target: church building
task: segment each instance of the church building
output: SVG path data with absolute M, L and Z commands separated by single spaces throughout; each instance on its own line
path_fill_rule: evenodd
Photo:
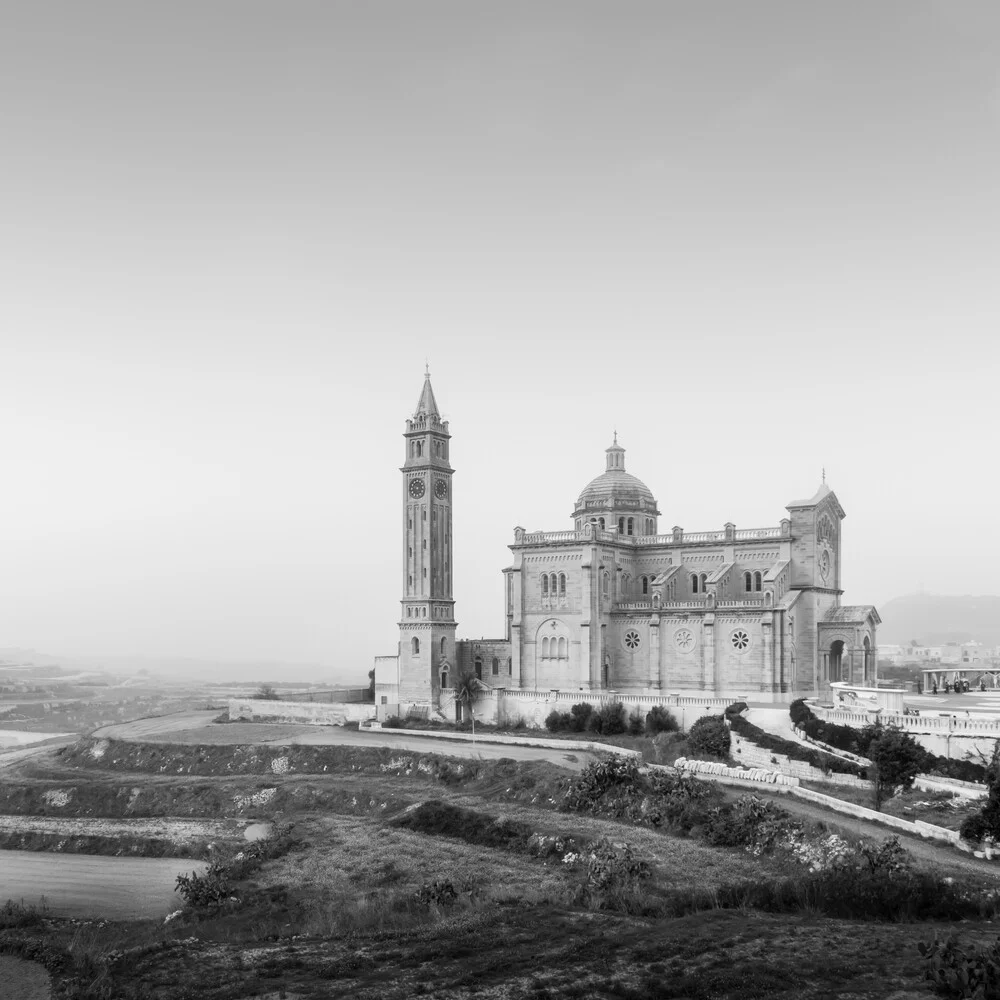
M 616 439 L 605 451 L 605 469 L 582 489 L 573 507 L 571 528 L 551 532 L 514 530 L 512 565 L 503 570 L 506 580 L 505 637 L 497 640 L 457 640 L 452 583 L 452 475 L 449 424 L 441 419 L 428 373 L 413 417 L 405 422 L 406 455 L 402 468 L 403 562 L 399 657 L 378 657 L 375 682 L 394 703 L 439 709 L 458 673 L 471 669 L 490 687 L 517 690 L 659 695 L 692 693 L 784 703 L 806 695 L 828 695 L 831 680 L 869 686 L 876 684 L 878 611 L 871 605 L 841 605 L 841 544 L 844 510 L 825 480 L 811 497 L 788 503 L 776 525 L 741 529 L 731 522 L 716 530 L 690 532 L 676 525 L 661 534 L 657 501 L 645 483 L 626 470 L 625 448 Z

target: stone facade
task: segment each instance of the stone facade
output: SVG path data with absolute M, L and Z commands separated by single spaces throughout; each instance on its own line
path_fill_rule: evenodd
M 742 530 L 731 522 L 714 531 L 687 532 L 677 525 L 661 535 L 657 502 L 645 484 L 625 469 L 625 449 L 616 441 L 605 451 L 606 469 L 583 489 L 573 508 L 571 530 L 542 533 L 515 527 L 511 564 L 505 570 L 505 638 L 457 641 L 452 588 L 452 497 L 448 423 L 441 420 L 428 374 L 414 416 L 406 422 L 403 476 L 403 592 L 396 692 L 381 691 L 389 701 L 438 707 L 458 672 L 475 672 L 490 686 L 526 690 L 648 694 L 684 693 L 785 702 L 806 694 L 826 694 L 831 681 L 874 684 L 877 680 L 876 611 L 872 606 L 841 606 L 841 525 L 846 514 L 825 481 L 811 498 L 790 503 L 777 525 Z

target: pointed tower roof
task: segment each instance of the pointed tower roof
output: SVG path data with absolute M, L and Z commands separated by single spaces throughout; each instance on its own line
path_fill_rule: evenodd
M 440 418 L 440 414 L 433 391 L 430 380 L 429 363 L 425 368 L 425 380 L 414 415 L 414 419 L 423 416 L 432 416 Z

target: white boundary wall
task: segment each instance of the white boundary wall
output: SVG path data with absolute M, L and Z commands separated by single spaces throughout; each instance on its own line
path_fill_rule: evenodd
M 288 702 L 259 699 L 230 699 L 229 704 L 229 720 L 257 721 L 263 719 L 289 723 L 342 726 L 349 722 L 360 722 L 375 718 L 375 705 L 371 703 L 316 703 Z

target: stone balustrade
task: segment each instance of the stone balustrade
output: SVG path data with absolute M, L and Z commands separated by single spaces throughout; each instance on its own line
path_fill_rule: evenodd
M 877 717 L 883 724 L 892 725 L 909 732 L 943 735 L 964 735 L 991 738 L 1000 738 L 1000 719 L 947 714 L 937 715 L 880 712 Z M 870 714 L 841 709 L 832 709 L 810 702 L 809 706 L 816 717 L 826 721 L 859 728 L 871 720 Z

